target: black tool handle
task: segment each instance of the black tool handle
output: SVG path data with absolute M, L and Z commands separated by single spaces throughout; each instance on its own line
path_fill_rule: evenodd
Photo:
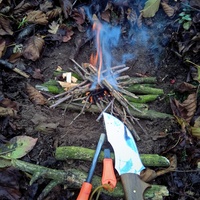
M 148 188 L 152 186 L 148 184 L 141 180 L 139 176 L 137 174 L 131 173 L 126 173 L 121 175 L 121 179 L 123 186 L 124 191 L 126 200 L 144 200 L 144 191 Z

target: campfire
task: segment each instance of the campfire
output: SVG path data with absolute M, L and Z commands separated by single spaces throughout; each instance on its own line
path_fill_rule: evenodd
M 120 118 L 132 133 L 136 140 L 141 140 L 140 139 L 133 126 L 136 122 L 146 134 L 146 132 L 139 123 L 138 120 L 133 117 L 129 109 L 129 106 L 137 112 L 142 112 L 132 105 L 123 95 L 124 94 L 136 99 L 139 97 L 123 88 L 131 82 L 130 77 L 127 75 L 120 76 L 121 73 L 129 69 L 125 64 L 123 64 L 116 66 L 111 67 L 111 56 L 109 52 L 109 48 L 106 48 L 104 39 L 102 34 L 105 34 L 104 28 L 101 23 L 94 23 L 93 28 L 94 33 L 96 33 L 96 44 L 97 50 L 96 55 L 92 54 L 91 56 L 90 63 L 85 63 L 80 65 L 73 59 L 71 59 L 75 65 L 74 66 L 74 72 L 80 76 L 84 81 L 66 92 L 55 96 L 54 98 L 57 98 L 66 95 L 66 96 L 58 100 L 50 107 L 54 107 L 68 100 L 70 100 L 68 104 L 73 104 L 77 106 L 81 106 L 75 103 L 71 99 L 84 100 L 85 102 L 80 113 L 76 116 L 72 122 L 93 104 L 96 104 L 101 114 L 97 119 L 98 122 L 102 116 L 103 112 L 110 110 L 110 113 Z M 113 35 L 112 34 L 110 39 L 114 40 Z M 132 83 L 136 83 L 133 80 Z M 105 33 L 109 34 L 108 32 Z

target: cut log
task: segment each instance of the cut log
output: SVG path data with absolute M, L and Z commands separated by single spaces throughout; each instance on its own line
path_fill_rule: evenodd
M 141 77 L 137 78 L 130 78 L 129 80 L 122 82 L 119 83 L 121 86 L 130 85 L 138 83 L 157 83 L 156 77 Z
M 58 160 L 77 159 L 89 161 L 92 161 L 95 153 L 95 150 L 90 149 L 81 147 L 69 146 L 62 146 L 64 147 L 59 147 L 56 149 L 55 158 Z M 169 160 L 166 157 L 160 156 L 157 154 L 140 154 L 140 157 L 142 162 L 144 166 L 152 166 L 168 167 L 170 164 Z M 103 162 L 104 157 L 104 153 L 102 150 L 99 156 L 98 161 L 99 162 Z M 114 161 L 114 153 L 111 153 L 111 157 Z
M 125 98 L 131 103 L 131 102 L 140 103 L 144 103 L 151 102 L 155 100 L 157 100 L 155 99 L 159 96 L 157 95 L 152 94 L 150 95 L 138 95 L 139 98 L 137 99 L 133 98 L 129 96 L 124 95 Z

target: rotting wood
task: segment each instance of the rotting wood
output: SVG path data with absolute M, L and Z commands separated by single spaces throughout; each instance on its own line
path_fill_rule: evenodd
M 61 147 L 56 148 L 55 157 L 58 160 L 62 160 L 62 161 L 70 159 L 75 159 L 88 161 L 92 161 L 95 153 L 95 150 L 82 147 L 70 146 L 65 146 Z M 140 157 L 142 162 L 144 166 L 149 167 L 169 167 L 170 163 L 168 159 L 166 157 L 160 156 L 157 154 L 140 154 Z M 103 162 L 104 157 L 104 153 L 105 152 L 101 151 L 98 160 L 98 162 Z M 111 153 L 111 157 L 114 161 L 114 153 Z
M 31 185 L 37 180 L 40 178 L 52 179 L 52 180 L 49 185 L 45 188 L 46 190 L 42 192 L 40 197 L 38 198 L 41 199 L 41 195 L 44 199 L 44 194 L 46 195 L 52 190 L 54 185 L 55 186 L 58 184 L 62 184 L 66 185 L 69 189 L 80 189 L 83 183 L 86 179 L 87 177 L 87 173 L 74 169 L 69 169 L 65 171 L 63 170 L 58 170 L 52 169 L 37 165 L 26 162 L 20 160 L 12 159 L 12 165 L 16 168 L 22 171 L 27 172 L 33 175 L 30 181 L 30 185 Z M 147 189 L 144 194 L 144 198 L 146 199 L 155 197 L 159 194 L 160 197 L 169 195 L 169 193 L 166 187 L 161 185 L 151 185 L 151 188 Z M 123 188 L 121 182 L 118 181 L 113 193 L 109 193 L 107 190 L 103 189 L 102 192 L 110 196 L 115 197 L 124 198 L 124 193 Z M 96 188 L 101 185 L 101 177 L 94 175 L 91 183 L 92 185 L 92 191 Z

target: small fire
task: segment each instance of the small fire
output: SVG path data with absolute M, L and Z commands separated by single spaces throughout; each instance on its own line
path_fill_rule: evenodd
M 100 81 L 101 68 L 102 66 L 102 52 L 100 44 L 100 38 L 99 40 L 100 31 L 102 27 L 103 26 L 99 23 L 94 22 L 93 27 L 93 31 L 96 31 L 97 33 L 97 52 L 95 57 L 92 53 L 90 60 L 90 63 L 97 68 L 97 62 L 99 62 L 98 65 L 98 85 Z

